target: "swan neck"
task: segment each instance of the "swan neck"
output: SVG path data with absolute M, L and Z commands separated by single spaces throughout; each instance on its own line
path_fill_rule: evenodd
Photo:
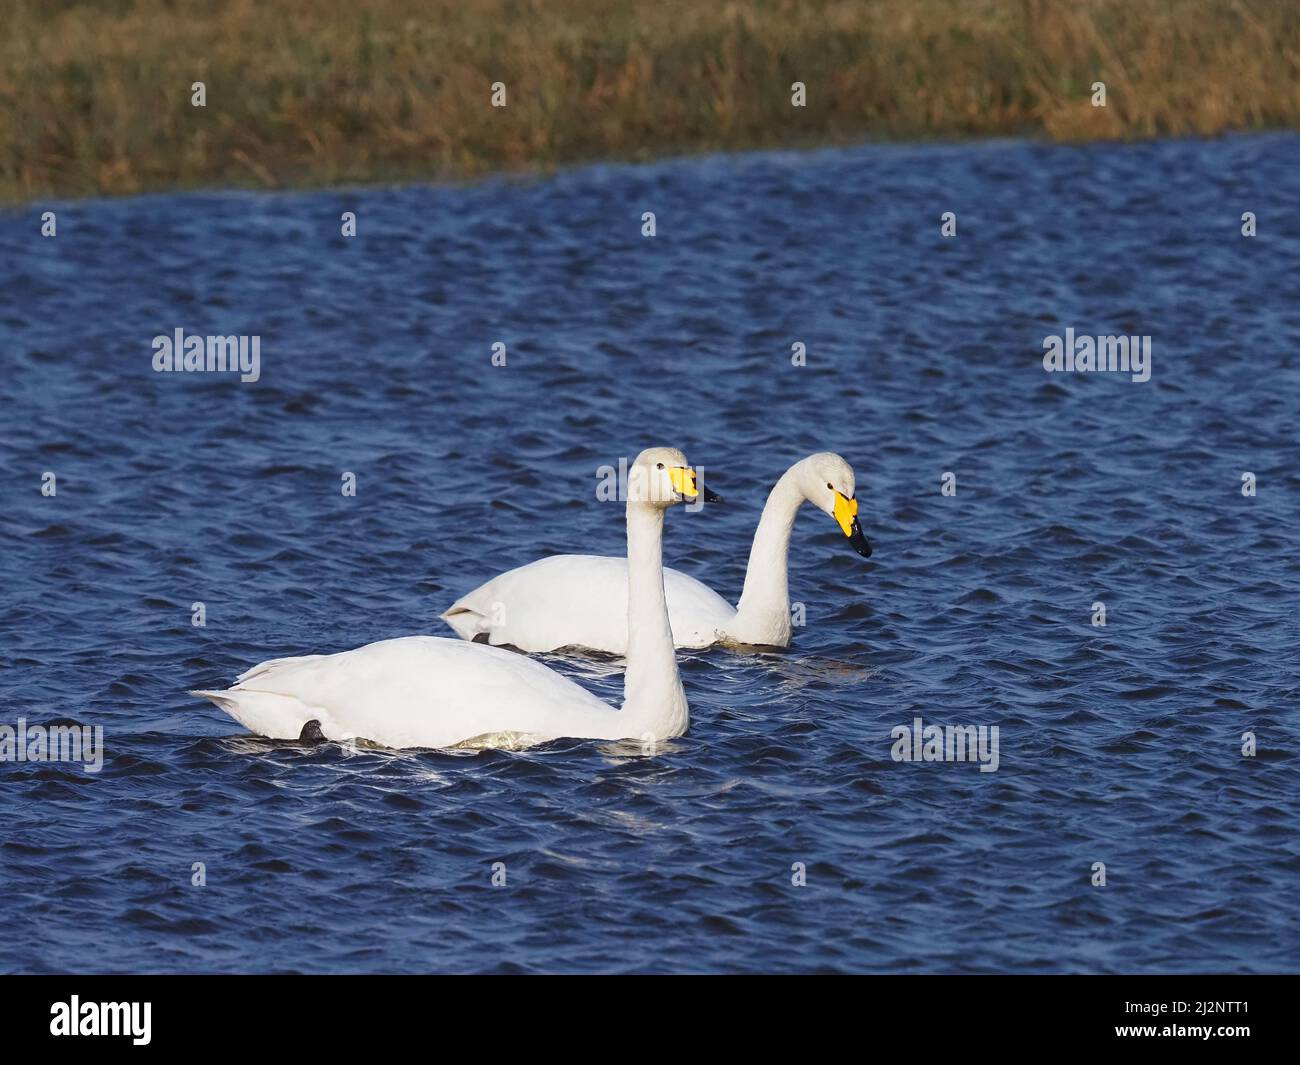
M 623 710 L 631 716 L 629 732 L 632 738 L 664 738 L 684 733 L 688 723 L 688 708 L 678 672 L 675 650 L 666 599 L 662 562 L 663 508 L 631 500 L 627 507 L 628 571 L 628 637 Z
M 737 625 L 741 627 L 761 623 L 769 627 L 777 622 L 778 617 L 784 618 L 784 626 L 788 631 L 790 607 L 788 593 L 788 552 L 791 533 L 797 513 L 806 497 L 798 485 L 798 463 L 779 479 L 769 494 L 757 528 L 749 557 L 743 591 L 737 607 Z

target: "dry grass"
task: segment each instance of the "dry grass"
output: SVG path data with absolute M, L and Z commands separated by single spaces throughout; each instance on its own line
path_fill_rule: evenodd
M 54 195 L 121 194 L 151 189 L 224 185 L 274 186 L 469 176 L 492 170 L 551 166 L 596 158 L 644 158 L 680 152 L 865 139 L 1037 134 L 1059 139 L 1143 137 L 1300 125 L 1300 7 L 1289 0 L 853 0 L 616 3 L 611 0 L 260 0 L 4 0 L 11 13 L 0 43 L 0 199 L 15 201 Z M 191 107 L 190 85 L 200 79 L 207 84 L 208 107 Z M 493 81 L 507 83 L 508 107 L 488 105 Z M 1090 84 L 1107 83 L 1108 107 L 1090 106 Z M 807 83 L 807 107 L 790 106 L 793 81 Z

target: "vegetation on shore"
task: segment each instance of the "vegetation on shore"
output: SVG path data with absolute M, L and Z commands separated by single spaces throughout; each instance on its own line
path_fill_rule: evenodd
M 495 170 L 547 167 L 595 159 L 642 159 L 677 153 L 880 139 L 1028 135 L 1067 140 L 1143 137 L 1300 126 L 1300 7 L 1288 0 L 760 0 L 626 2 L 576 0 L 7 0 L 7 23 L 0 37 L 0 201 L 208 186 L 280 187 L 468 177 Z M 192 106 L 192 84 L 206 85 L 206 107 Z M 794 82 L 806 85 L 806 107 L 791 105 Z M 505 85 L 506 107 L 492 107 L 492 85 Z M 1094 107 L 1092 84 L 1106 85 L 1106 107 Z

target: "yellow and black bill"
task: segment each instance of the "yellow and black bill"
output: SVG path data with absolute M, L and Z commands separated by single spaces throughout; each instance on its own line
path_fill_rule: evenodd
M 668 472 L 674 488 L 683 499 L 690 500 L 702 498 L 703 502 L 710 503 L 722 502 L 723 498 L 698 482 L 696 472 L 688 467 L 673 467 Z
M 870 558 L 872 554 L 871 545 L 861 530 L 858 520 L 858 502 L 856 498 L 850 499 L 835 491 L 834 517 L 853 548 L 861 557 Z

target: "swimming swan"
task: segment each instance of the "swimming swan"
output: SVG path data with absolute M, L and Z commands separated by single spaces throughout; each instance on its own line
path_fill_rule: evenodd
M 834 518 L 856 552 L 869 558 L 872 550 L 858 523 L 854 470 L 840 455 L 816 453 L 796 463 L 777 481 L 766 502 L 750 553 L 742 595 L 735 608 L 703 583 L 678 571 L 664 569 L 667 602 L 675 646 L 697 648 L 719 643 L 787 647 L 792 636 L 787 580 L 788 544 L 799 507 L 807 500 Z M 492 645 L 508 644 L 530 653 L 578 646 L 622 655 L 627 649 L 627 560 L 616 557 L 571 554 L 550 556 L 498 575 L 455 602 L 441 617 L 465 640 L 484 639 Z
M 314 719 L 326 740 L 362 738 L 386 747 L 523 746 L 559 737 L 656 740 L 684 734 L 688 726 L 688 706 L 678 673 L 665 597 L 661 547 L 665 508 L 698 495 L 695 475 L 680 450 L 654 447 L 638 455 L 628 477 L 626 583 L 622 593 L 629 612 L 620 622 L 634 634 L 628 647 L 622 708 L 612 706 L 543 664 L 510 651 L 451 638 L 415 636 L 386 640 L 341 653 L 270 660 L 248 670 L 228 690 L 191 692 L 210 699 L 252 732 L 272 738 L 296 739 L 316 731 L 304 728 Z

